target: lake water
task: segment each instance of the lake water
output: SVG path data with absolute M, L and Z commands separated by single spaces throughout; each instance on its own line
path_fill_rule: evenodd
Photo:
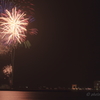
M 0 91 L 0 100 L 87 100 L 88 97 L 88 99 L 91 98 L 91 96 L 86 96 L 86 93 L 83 93 L 82 95 L 76 92 L 77 93 L 67 92 L 36 92 L 22 91 Z M 97 98 L 97 96 L 93 96 L 95 97 L 92 97 L 93 98 Z M 99 95 L 98 97 L 100 97 Z

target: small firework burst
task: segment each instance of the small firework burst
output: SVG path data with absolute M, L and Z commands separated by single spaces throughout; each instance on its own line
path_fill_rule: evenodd
M 4 74 L 8 77 L 11 75 L 12 71 L 12 66 L 10 65 L 6 65 L 8 66 L 4 66 L 3 71 Z

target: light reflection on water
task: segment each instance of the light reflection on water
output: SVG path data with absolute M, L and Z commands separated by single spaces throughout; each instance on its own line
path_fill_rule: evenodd
M 33 98 L 35 98 L 35 94 L 34 96 L 32 92 L 28 92 L 18 91 L 0 91 L 0 100 L 37 100 Z
M 68 92 L 41 92 L 43 91 L 39 92 L 40 91 L 35 92 L 31 91 L 0 91 L 0 100 L 82 100 L 82 97 L 81 99 L 79 98 L 78 97 L 80 93 L 76 92 L 78 91 L 74 92 L 70 92 L 72 91 Z M 82 92 L 81 96 L 84 97 L 82 96 L 86 96 L 86 93 Z M 83 99 L 86 100 L 88 99 Z

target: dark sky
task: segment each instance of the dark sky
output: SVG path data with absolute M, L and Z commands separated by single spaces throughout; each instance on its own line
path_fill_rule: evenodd
M 100 9 L 99 5 L 100 1 L 98 0 L 86 0 L 88 1 L 80 0 L 60 0 L 62 1 L 56 0 L 33 0 L 35 12 L 34 11 L 35 22 L 33 22 L 33 27 L 35 27 L 39 30 L 37 35 L 29 36 L 28 38 L 30 41 L 32 45 L 30 49 L 20 48 L 19 47 L 16 51 L 15 61 L 14 74 L 14 83 L 16 86 L 19 85 L 27 85 L 35 87 L 42 86 L 60 86 L 71 87 L 71 84 L 78 84 L 78 86 L 83 87 L 85 86 L 92 87 L 95 80 L 100 80 L 100 44 L 99 39 L 100 27 L 99 22 L 100 24 Z M 5 65 L 9 64 L 10 62 L 10 55 L 5 55 L 7 56 L 1 56 L 0 58 L 1 68 Z

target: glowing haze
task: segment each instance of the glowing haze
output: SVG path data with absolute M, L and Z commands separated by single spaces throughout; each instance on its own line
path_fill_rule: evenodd
M 20 10 L 16 10 L 18 9 L 15 7 L 14 8 L 13 7 L 11 11 L 10 11 L 6 9 L 5 12 L 5 13 L 0 14 L 3 16 L 0 17 L 0 21 L 1 33 L 0 33 L 2 37 L 2 40 L 4 40 L 6 44 L 10 45 L 11 44 L 21 43 L 21 42 L 25 41 L 26 36 L 27 28 L 26 28 L 28 24 L 28 20 L 30 19 L 26 18 L 25 19 L 26 14 Z
M 3 54 L 5 54 L 11 51 L 11 49 L 7 46 L 3 45 L 0 41 L 0 55 Z

